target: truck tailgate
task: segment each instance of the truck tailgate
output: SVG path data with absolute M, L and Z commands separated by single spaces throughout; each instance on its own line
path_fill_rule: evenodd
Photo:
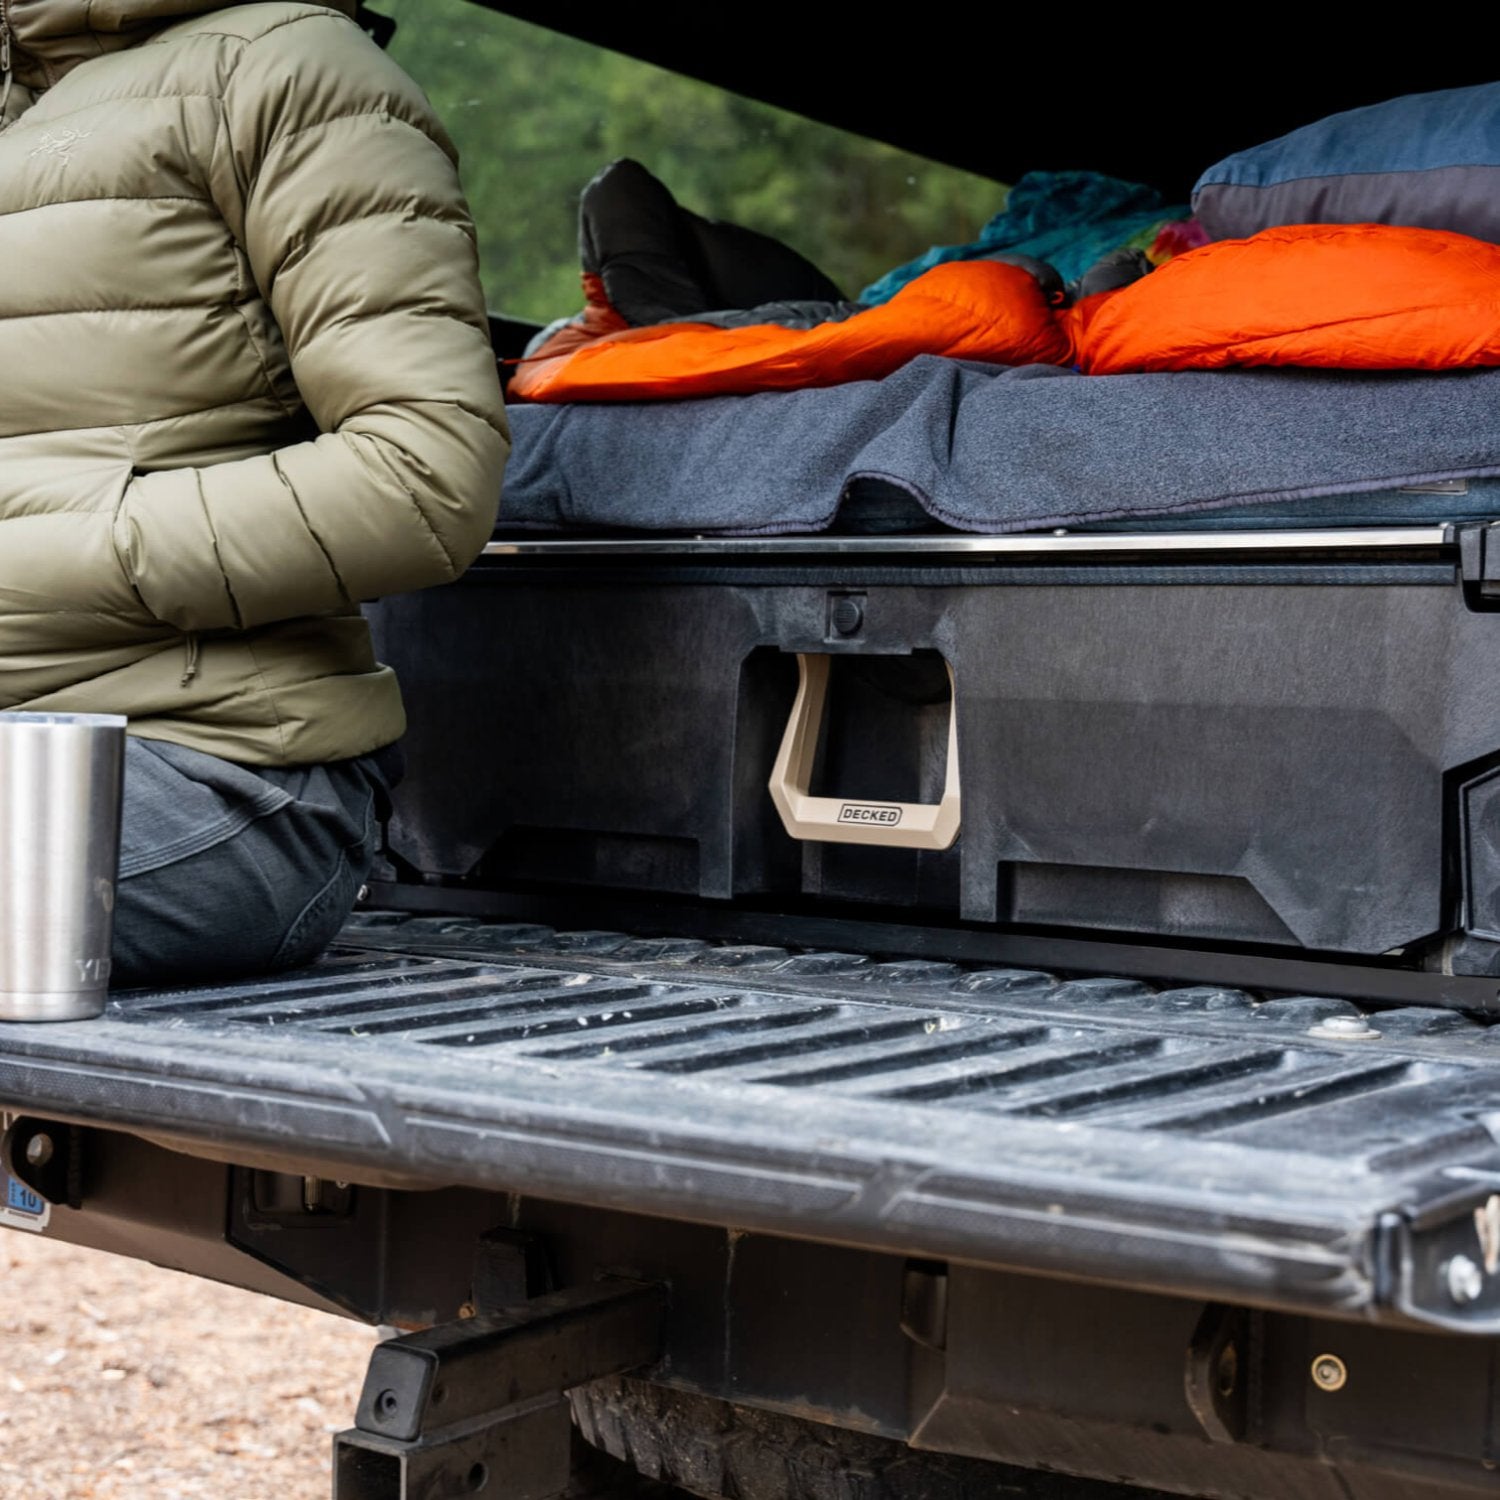
M 1440 1268 L 1458 1254 L 1496 1269 L 1500 1233 L 1500 1032 L 1448 1010 L 1363 1011 L 1345 1001 L 1302 996 L 1263 1000 L 1223 988 L 1158 989 L 1123 977 L 1062 980 L 1032 971 L 592 932 L 374 912 L 354 918 L 337 949 L 311 970 L 231 987 L 119 993 L 98 1023 L 0 1028 L 0 1108 L 132 1131 L 193 1149 L 436 1184 L 465 1184 L 832 1242 L 1283 1308 L 1500 1333 L 1500 1277 L 1469 1302 L 1444 1295 Z

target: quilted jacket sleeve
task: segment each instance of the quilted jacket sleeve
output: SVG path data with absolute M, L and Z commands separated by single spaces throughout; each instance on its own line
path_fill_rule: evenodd
M 246 43 L 226 89 L 223 121 L 211 168 L 211 189 L 284 336 L 297 387 L 323 435 L 263 457 L 139 476 L 125 490 L 116 521 L 116 545 L 132 583 L 151 614 L 184 630 L 239 628 L 345 608 L 354 602 L 450 580 L 467 568 L 491 533 L 509 441 L 479 283 L 473 226 L 460 188 L 452 146 L 417 87 L 352 24 L 332 14 L 307 12 Z

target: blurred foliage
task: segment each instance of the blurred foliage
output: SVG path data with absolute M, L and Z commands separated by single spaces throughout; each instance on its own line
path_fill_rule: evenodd
M 581 189 L 601 167 L 622 156 L 633 157 L 660 179 L 686 208 L 774 235 L 812 260 L 851 296 L 886 271 L 937 243 L 966 242 L 1004 203 L 1005 187 L 481 8 L 464 0 L 378 0 L 376 8 L 399 23 L 390 53 L 423 86 L 460 148 L 464 185 L 478 223 L 486 289 L 492 310 L 543 322 L 578 309 L 577 201 Z

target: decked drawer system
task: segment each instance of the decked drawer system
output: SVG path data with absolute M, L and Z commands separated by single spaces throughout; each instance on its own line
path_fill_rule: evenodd
M 1399 953 L 1410 968 L 1476 977 L 1500 973 L 1500 630 L 1485 527 L 1411 526 L 1330 531 L 970 537 L 500 542 L 459 582 L 372 606 L 378 649 L 402 677 L 412 723 L 391 847 L 409 877 L 494 889 L 552 886 L 797 908 L 837 902 L 1002 930 L 1026 927 L 1372 960 Z

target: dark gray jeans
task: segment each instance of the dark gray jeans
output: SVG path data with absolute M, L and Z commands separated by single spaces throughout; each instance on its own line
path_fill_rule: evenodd
M 386 784 L 373 758 L 296 768 L 249 768 L 169 743 L 131 738 L 127 739 L 120 876 L 116 900 L 112 984 L 117 987 L 210 981 L 287 968 L 310 962 L 332 940 L 353 906 L 377 848 Z

